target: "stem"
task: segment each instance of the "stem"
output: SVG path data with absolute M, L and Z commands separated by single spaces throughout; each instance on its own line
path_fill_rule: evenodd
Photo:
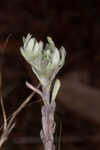
M 56 102 L 50 103 L 50 89 L 48 88 L 43 88 L 43 98 L 44 104 L 41 109 L 42 117 L 42 129 L 40 133 L 41 139 L 43 143 L 44 147 L 45 150 L 55 150 L 54 139 L 55 125 L 54 116 L 56 104 L 54 103 Z
M 50 101 L 50 88 L 47 86 L 43 87 L 42 88 L 43 93 L 42 96 L 43 100 L 45 105 L 49 105 Z

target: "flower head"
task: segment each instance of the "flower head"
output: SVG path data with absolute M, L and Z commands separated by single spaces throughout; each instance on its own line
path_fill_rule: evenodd
M 43 43 L 42 41 L 38 42 L 37 41 L 36 39 L 31 36 L 33 35 L 28 34 L 26 38 L 23 37 L 23 47 L 20 48 L 21 52 L 21 53 L 29 64 L 31 64 L 33 72 L 35 73 L 41 84 L 41 85 L 46 86 L 51 83 L 57 73 L 62 67 L 64 65 L 66 53 L 64 47 L 62 47 L 58 50 L 55 45 L 53 41 L 50 37 L 47 37 L 48 42 L 44 49 Z

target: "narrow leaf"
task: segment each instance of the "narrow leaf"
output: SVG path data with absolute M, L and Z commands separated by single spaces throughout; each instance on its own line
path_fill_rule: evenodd
M 56 79 L 52 93 L 51 102 L 55 101 L 57 95 L 61 85 L 61 83 L 59 79 Z

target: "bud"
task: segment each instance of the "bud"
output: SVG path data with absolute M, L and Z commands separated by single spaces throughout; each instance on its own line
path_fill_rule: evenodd
M 26 60 L 31 66 L 33 71 L 36 75 L 40 82 L 42 86 L 50 86 L 52 81 L 55 77 L 55 76 L 62 67 L 64 65 L 66 53 L 64 47 L 62 47 L 58 50 L 55 45 L 53 41 L 50 37 L 47 37 L 48 42 L 45 47 L 44 49 L 43 46 L 43 42 L 41 41 L 39 42 L 29 34 L 28 34 L 26 38 L 23 38 L 23 47 L 20 48 L 21 53 Z

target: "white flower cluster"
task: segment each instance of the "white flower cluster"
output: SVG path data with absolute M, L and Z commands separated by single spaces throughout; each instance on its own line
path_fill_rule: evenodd
M 62 67 L 64 64 L 65 60 L 66 52 L 64 48 L 65 47 L 62 47 L 58 50 L 55 45 L 53 41 L 50 37 L 47 37 L 48 42 L 45 47 L 42 41 L 38 42 L 37 41 L 36 39 L 31 36 L 33 35 L 28 34 L 25 39 L 23 36 L 23 47 L 20 48 L 21 52 L 21 53 L 29 64 L 31 64 L 33 72 L 35 73 L 41 84 L 42 85 L 46 86 L 47 85 L 50 83 L 51 85 L 51 82 L 54 78 L 57 73 Z

